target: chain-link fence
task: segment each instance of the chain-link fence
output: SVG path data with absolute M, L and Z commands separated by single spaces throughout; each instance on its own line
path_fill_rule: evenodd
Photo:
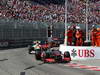
M 53 37 L 57 37 L 60 38 L 65 35 L 63 35 L 64 31 L 64 23 L 58 23 L 42 22 L 30 22 L 21 20 L 7 19 L 0 19 L 0 47 L 16 46 L 20 47 L 18 46 L 26 46 L 34 40 L 46 40 L 48 37 L 48 26 L 52 24 L 53 26 Z

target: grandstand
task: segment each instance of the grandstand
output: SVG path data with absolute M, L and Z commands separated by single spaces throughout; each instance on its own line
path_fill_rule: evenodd
M 21 19 L 31 21 L 51 21 L 58 22 L 60 21 L 64 22 L 65 12 L 65 8 L 63 3 L 63 5 L 55 4 L 52 3 L 53 2 L 57 1 L 59 2 L 61 1 L 57 0 L 53 1 L 53 0 L 48 0 L 42 1 L 36 0 L 37 2 L 36 4 L 35 0 L 31 1 L 33 2 L 27 1 L 11 0 L 10 0 L 6 2 L 6 6 L 4 6 L 0 5 L 1 8 L 0 13 L 0 17 L 11 18 L 17 19 Z M 68 6 L 68 21 L 73 22 L 81 22 L 82 24 L 85 14 L 85 3 L 81 1 L 77 0 L 79 2 L 74 3 L 76 1 L 74 0 L 70 0 Z M 99 19 L 99 2 L 98 2 L 93 3 L 93 1 L 97 1 L 95 0 L 89 0 L 92 1 L 92 2 L 89 2 L 89 9 L 90 7 L 89 15 L 90 13 L 89 18 L 89 23 L 95 22 L 94 21 L 95 19 L 96 23 L 99 23 L 100 22 Z M 43 2 L 45 3 L 44 5 L 42 4 L 37 3 L 40 2 L 40 3 Z M 47 4 L 46 3 L 47 1 L 49 3 L 51 4 Z M 70 1 L 74 1 L 74 2 L 70 2 Z M 3 3 L 5 4 L 4 1 Z M 51 1 L 51 3 L 50 3 L 50 1 Z M 72 10 L 73 9 L 75 10 Z
M 14 30 L 15 32 L 16 26 L 18 29 L 18 26 L 20 26 L 23 22 L 23 24 L 26 23 L 27 21 L 28 26 L 32 27 L 32 25 L 34 26 L 33 24 L 38 25 L 37 28 L 38 26 L 43 25 L 43 27 L 44 27 L 46 31 L 48 27 L 48 26 L 53 25 L 55 27 L 54 31 L 55 31 L 53 35 L 55 37 L 60 37 L 60 36 L 64 30 L 65 14 L 65 0 L 1 0 L 0 3 L 0 14 L 1 24 L 3 25 L 5 20 L 5 23 L 8 23 L 12 21 L 13 21 L 14 25 L 13 23 L 15 29 Z M 67 17 L 67 21 L 69 25 L 77 25 L 82 27 L 80 28 L 85 28 L 86 16 L 86 0 L 68 0 L 68 5 L 66 6 L 68 6 L 67 10 L 68 8 Z M 89 10 L 88 17 L 88 22 L 90 29 L 91 29 L 93 25 L 99 25 L 100 23 L 100 0 L 89 0 L 88 5 L 88 12 Z M 34 29 L 31 30 L 29 34 L 32 35 L 31 38 L 27 38 L 29 37 L 26 38 L 29 39 L 33 40 L 32 37 L 34 37 L 34 34 L 33 36 L 32 32 Z M 23 27 L 21 31 L 25 30 L 24 27 L 25 29 L 24 24 Z M 59 25 L 61 24 L 62 27 L 60 31 L 60 29 Z M 5 33 L 3 36 L 2 34 L 2 38 L 6 38 L 5 37 L 4 35 L 6 35 Z M 3 32 L 1 32 L 5 30 L 1 30 L 0 33 L 2 33 L 3 35 Z M 25 33 L 26 33 L 25 31 L 24 36 L 22 37 L 27 36 Z M 47 35 L 43 36 L 46 38 L 47 38 Z M 19 38 L 23 39 L 20 35 Z M 42 33 L 38 33 L 40 34 L 36 36 L 38 36 Z M 11 31 L 10 35 L 11 33 L 14 36 Z M 40 36 L 39 40 L 41 38 Z M 57 26 L 58 23 L 58 28 Z M 1 40 L 3 39 L 0 39 L 0 41 Z M 9 24 L 5 24 L 7 25 Z M 18 25 L 16 24 L 20 24 Z M 33 27 L 35 28 L 37 27 L 35 27 Z M 16 40 L 15 38 L 14 40 Z M 59 29 L 56 29 L 57 28 Z

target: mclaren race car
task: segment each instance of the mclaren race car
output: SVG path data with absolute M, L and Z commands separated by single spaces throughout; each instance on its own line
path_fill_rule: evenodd
M 57 63 L 70 62 L 71 60 L 71 58 L 69 52 L 65 52 L 64 54 L 60 53 L 62 52 L 58 50 L 46 50 L 48 51 L 43 51 L 41 54 L 41 58 L 44 63 Z

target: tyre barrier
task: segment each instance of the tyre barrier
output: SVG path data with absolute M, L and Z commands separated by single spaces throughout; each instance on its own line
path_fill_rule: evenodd
M 0 42 L 0 47 L 8 47 L 8 42 Z

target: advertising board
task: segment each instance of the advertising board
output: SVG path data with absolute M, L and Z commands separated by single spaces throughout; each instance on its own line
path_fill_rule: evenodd
M 72 60 L 80 60 L 93 59 L 100 59 L 100 47 L 84 46 L 70 46 L 60 45 L 59 51 L 60 50 L 63 54 L 65 51 L 69 51 L 71 56 Z

